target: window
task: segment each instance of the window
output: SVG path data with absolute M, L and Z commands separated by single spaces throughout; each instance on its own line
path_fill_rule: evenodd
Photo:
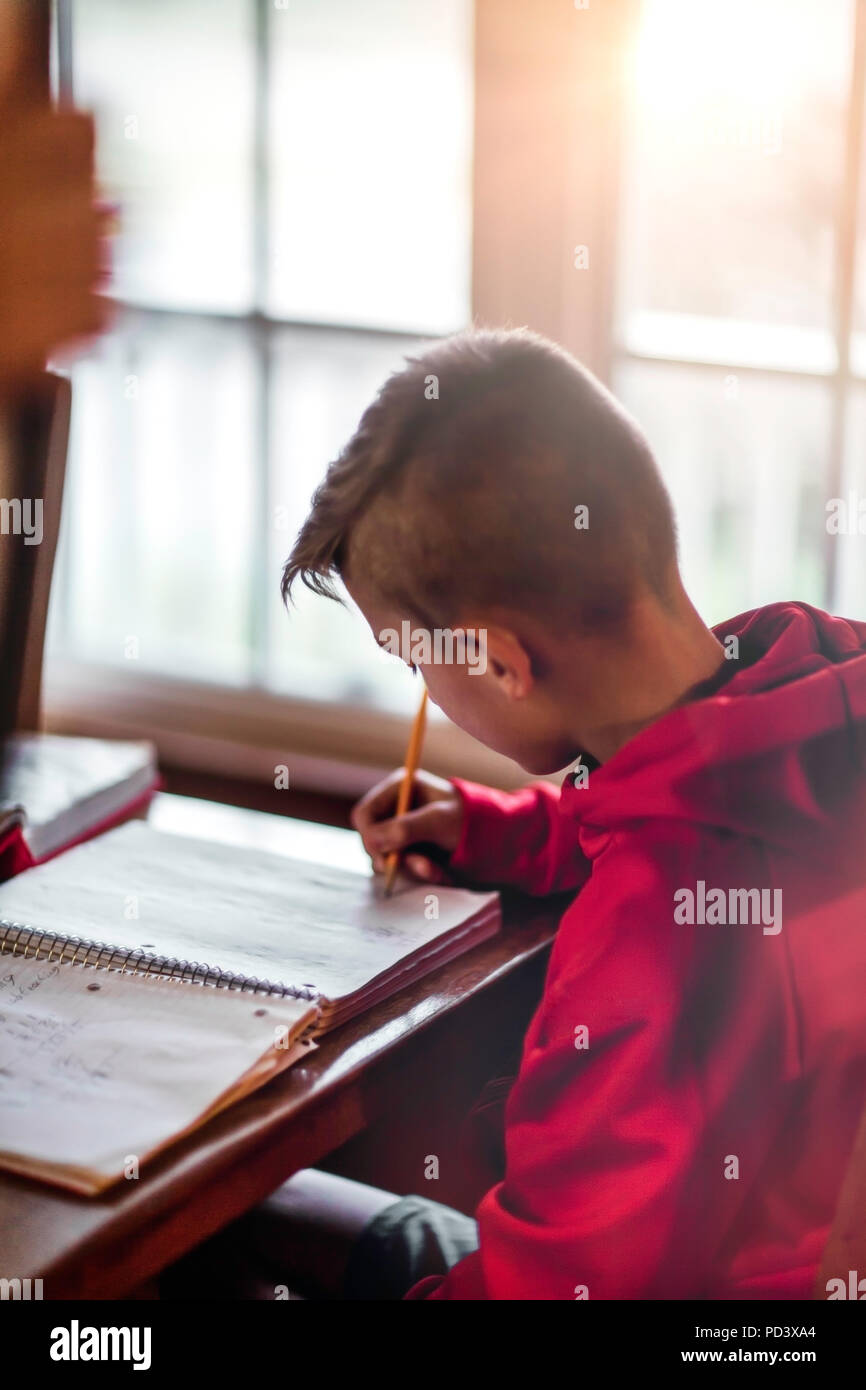
M 315 486 L 386 374 L 426 338 L 478 322 L 528 324 L 559 340 L 603 376 L 647 430 L 677 506 L 685 584 L 709 622 L 790 596 L 866 617 L 866 566 L 858 503 L 866 494 L 866 143 L 866 0 L 610 0 L 583 8 L 558 0 L 523 6 L 461 0 L 80 0 L 71 6 L 74 93 L 98 112 L 99 160 L 106 186 L 124 206 L 116 291 L 126 306 L 116 331 L 76 368 L 73 443 L 48 678 L 80 728 L 101 689 L 138 718 L 124 727 L 193 742 L 200 723 L 238 744 L 237 762 L 287 739 L 317 758 L 388 765 L 401 754 L 415 691 L 408 673 L 375 647 L 358 616 L 303 594 L 290 620 L 279 603 L 279 571 Z M 501 759 L 485 765 L 473 743 L 446 726 L 429 730 L 440 770 L 505 781 Z
M 55 673 L 72 659 L 91 666 L 301 697 L 409 708 L 414 698 L 411 678 L 398 661 L 378 652 L 357 616 L 302 594 L 290 624 L 279 600 L 279 573 L 312 491 L 386 375 L 425 338 L 461 328 L 469 319 L 472 21 L 471 0 L 141 0 L 79 0 L 72 8 L 72 78 L 75 100 L 97 114 L 98 166 L 108 194 L 122 206 L 113 293 L 125 306 L 114 332 L 74 369 L 74 415 L 60 567 L 52 611 L 51 648 Z
M 678 510 L 685 581 L 703 616 L 712 622 L 761 603 L 791 597 L 866 613 L 866 569 L 851 537 L 828 535 L 828 502 L 862 481 L 863 390 L 866 385 L 862 147 L 864 6 L 844 0 L 732 0 L 723 6 L 689 0 L 644 0 L 631 70 L 629 132 L 623 176 L 613 388 L 644 424 L 663 466 Z

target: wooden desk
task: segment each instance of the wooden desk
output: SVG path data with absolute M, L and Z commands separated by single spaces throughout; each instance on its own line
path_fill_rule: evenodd
M 44 1299 L 122 1298 L 208 1236 L 264 1198 L 296 1170 L 315 1164 L 370 1178 L 363 1159 L 352 1162 L 352 1138 L 393 1119 L 396 1132 L 421 1148 L 405 1156 L 406 1191 L 420 1190 L 426 1154 L 440 1152 L 434 1115 L 452 1111 L 456 1100 L 476 1094 L 521 1036 L 539 996 L 548 950 L 563 905 L 555 900 L 506 901 L 503 932 L 326 1038 L 304 1066 L 298 1064 L 158 1158 L 138 1181 L 122 1183 L 99 1198 L 84 1198 L 10 1175 L 0 1175 L 0 1277 L 42 1278 Z M 369 871 L 357 838 L 350 832 L 184 798 L 157 797 L 150 819 L 162 829 L 243 843 Z M 444 1201 L 451 1200 L 447 1182 L 426 1193 Z M 377 1170 L 376 1180 L 386 1187 L 394 1182 Z M 342 1163 L 327 1160 L 336 1153 L 350 1156 Z

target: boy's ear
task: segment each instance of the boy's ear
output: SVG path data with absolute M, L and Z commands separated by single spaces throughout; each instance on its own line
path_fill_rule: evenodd
M 454 629 L 455 636 L 460 636 L 464 640 L 470 675 L 486 675 L 494 681 L 504 696 L 509 699 L 524 699 L 531 691 L 535 683 L 530 655 L 518 636 L 509 629 L 496 626 L 467 626 Z

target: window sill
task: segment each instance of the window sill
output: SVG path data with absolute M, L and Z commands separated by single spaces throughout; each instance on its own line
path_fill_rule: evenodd
M 131 673 L 112 667 L 55 658 L 46 671 L 43 705 L 45 727 L 53 732 L 101 737 L 146 738 L 155 742 L 160 759 L 174 767 L 273 784 L 277 766 L 286 766 L 290 787 L 356 798 L 404 759 L 410 721 L 393 713 L 343 704 L 294 699 L 256 688 L 237 689 L 179 680 L 150 673 Z M 528 779 L 515 764 L 489 751 L 445 719 L 431 719 L 425 740 L 424 767 L 443 776 L 459 776 L 505 788 L 521 787 Z

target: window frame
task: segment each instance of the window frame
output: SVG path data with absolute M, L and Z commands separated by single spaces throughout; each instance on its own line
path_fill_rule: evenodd
M 827 487 L 842 494 L 851 391 L 866 381 L 852 369 L 851 351 L 866 84 L 866 0 L 855 0 L 843 189 L 837 213 L 833 336 L 837 351 L 836 367 L 825 371 L 660 355 L 628 347 L 617 311 L 617 270 L 628 95 L 624 56 L 639 19 L 641 0 L 613 0 L 581 10 L 556 0 L 534 0 L 529 43 L 525 0 L 475 0 L 471 295 L 473 322 L 479 325 L 526 324 L 558 340 L 609 385 L 624 362 L 821 381 L 833 392 Z M 147 673 L 137 675 L 64 657 L 50 666 L 45 705 L 49 726 L 58 730 L 149 737 L 172 764 L 270 779 L 275 761 L 298 760 L 299 784 L 355 794 L 403 756 L 409 719 L 370 707 L 299 699 L 262 688 L 267 659 L 267 617 L 261 586 L 271 578 L 259 573 L 259 665 L 249 688 L 238 690 Z M 448 724 L 433 719 L 424 758 L 432 769 L 510 787 L 527 780 L 514 766 Z M 268 452 L 269 334 L 287 323 L 257 312 L 236 321 L 252 330 L 261 353 L 259 419 L 260 517 L 268 517 Z M 256 136 L 261 151 L 265 139 L 268 0 L 251 0 L 256 9 Z M 257 287 L 261 304 L 268 250 L 266 163 L 257 157 L 254 198 Z M 60 96 L 71 97 L 70 0 L 55 0 Z M 838 579 L 838 551 L 828 534 L 823 564 L 828 607 Z M 590 247 L 592 274 L 581 274 L 573 264 L 576 243 Z M 511 159 L 507 143 L 519 126 L 523 156 Z M 328 326 L 328 331 L 382 335 L 382 331 Z M 525 182 L 531 174 L 533 197 L 526 197 Z M 316 325 L 291 323 L 315 333 Z M 134 308 L 144 314 L 174 312 Z
M 152 739 L 164 761 L 173 766 L 271 781 L 276 765 L 289 759 L 293 784 L 355 796 L 403 759 L 409 718 L 357 703 L 311 700 L 266 689 L 270 640 L 268 613 L 272 577 L 263 546 L 253 582 L 251 669 L 250 684 L 238 688 L 147 671 L 134 674 L 112 665 L 79 660 L 68 649 L 54 654 L 47 668 L 44 701 L 45 726 L 56 732 Z M 363 327 L 304 323 L 263 313 L 269 250 L 268 186 L 266 153 L 270 52 L 268 42 L 270 0 L 250 0 L 255 12 L 254 46 L 253 257 L 254 309 L 246 314 L 161 309 L 121 303 L 119 307 L 143 322 L 176 320 L 229 321 L 250 338 L 257 358 L 254 456 L 258 467 L 256 509 L 263 535 L 271 516 L 270 435 L 273 335 L 284 329 L 426 343 L 431 334 Z M 425 751 L 427 764 L 443 775 L 460 775 L 504 786 L 519 786 L 525 779 L 513 765 L 435 715 L 430 722 Z M 53 57 L 55 88 L 59 101 L 72 105 L 74 90 L 73 53 L 73 0 L 54 0 Z M 61 607 L 71 594 L 71 546 L 64 549 L 65 573 L 59 576 Z

